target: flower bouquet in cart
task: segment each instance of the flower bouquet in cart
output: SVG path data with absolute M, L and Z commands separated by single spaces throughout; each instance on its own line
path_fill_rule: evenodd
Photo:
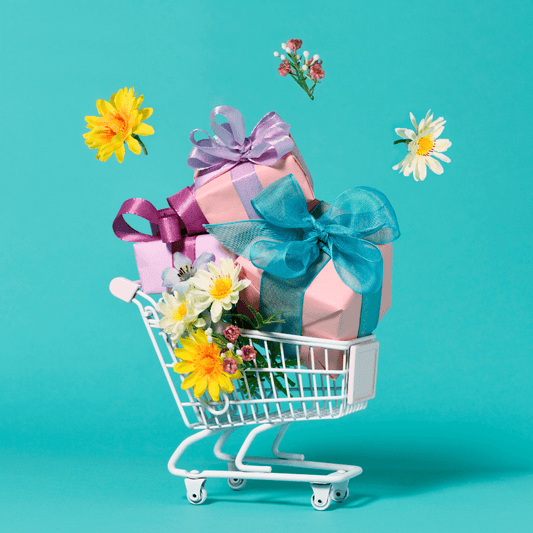
M 266 317 L 248 305 L 249 316 L 237 312 L 236 305 L 239 300 L 239 293 L 250 284 L 249 280 L 239 278 L 241 267 L 230 259 L 221 259 L 217 265 L 212 254 L 204 253 L 194 263 L 177 251 L 173 257 L 175 266 L 167 268 L 163 273 L 163 285 L 168 289 L 162 295 L 157 307 L 161 317 L 159 325 L 168 336 L 174 348 L 174 354 L 179 361 L 172 369 L 179 374 L 188 374 L 181 386 L 184 390 L 193 388 L 194 397 L 199 398 L 207 392 L 210 399 L 215 402 L 220 401 L 220 391 L 231 394 L 236 386 L 233 382 L 242 380 L 244 370 L 251 368 L 267 368 L 269 365 L 259 346 L 241 336 L 241 329 L 245 327 L 255 330 L 283 321 L 278 318 L 281 311 Z M 249 393 L 252 397 L 258 385 L 258 373 L 251 373 L 246 380 Z M 270 365 L 278 366 L 276 348 L 273 344 L 269 350 L 271 356 Z M 284 385 L 274 373 L 273 382 L 280 391 L 285 391 Z M 296 359 L 285 358 L 285 366 L 296 365 Z M 244 388 L 245 384 L 241 381 L 236 387 Z M 266 374 L 260 374 L 260 379 L 266 379 Z M 289 385 L 294 386 L 293 382 L 289 379 Z

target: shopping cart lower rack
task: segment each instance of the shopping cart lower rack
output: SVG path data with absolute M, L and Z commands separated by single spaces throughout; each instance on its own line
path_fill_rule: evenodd
M 347 498 L 349 480 L 363 472 L 360 466 L 308 461 L 300 454 L 282 452 L 278 448 L 291 422 L 336 419 L 366 408 L 367 400 L 374 398 L 379 344 L 374 335 L 347 341 L 337 341 L 299 336 L 245 330 L 241 333 L 267 359 L 268 367 L 248 369 L 243 372 L 244 388 L 237 388 L 230 394 L 222 393 L 221 401 L 208 404 L 204 398 L 194 398 L 190 391 L 177 387 L 185 377 L 169 371 L 177 361 L 169 338 L 159 327 L 159 317 L 154 299 L 142 292 L 139 284 L 123 278 L 115 278 L 110 285 L 111 294 L 124 301 L 136 303 L 146 327 L 185 425 L 197 431 L 182 442 L 169 459 L 168 468 L 172 474 L 184 477 L 189 503 L 200 504 L 206 500 L 205 481 L 209 478 L 225 478 L 232 489 L 241 490 L 249 479 L 310 482 L 313 492 L 311 500 L 314 509 L 321 510 L 328 508 L 332 500 L 340 502 Z M 194 443 L 215 434 L 220 435 L 214 447 L 214 455 L 227 463 L 228 470 L 188 471 L 175 466 L 186 449 Z M 247 456 L 248 449 L 257 435 L 271 428 L 279 429 L 272 446 L 273 458 Z M 252 426 L 236 456 L 223 452 L 222 448 L 232 433 L 241 426 Z M 279 466 L 332 471 L 328 474 L 277 473 L 272 471 L 272 466 Z M 281 368 L 271 366 L 272 353 L 279 354 Z M 250 377 L 255 377 L 256 387 L 252 394 L 249 382 Z M 334 359 L 343 363 L 330 367 L 329 361 Z M 290 356 L 297 363 L 286 364 Z M 320 353 L 320 365 L 315 358 Z

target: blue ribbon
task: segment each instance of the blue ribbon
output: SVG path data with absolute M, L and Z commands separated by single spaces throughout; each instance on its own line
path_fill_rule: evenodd
M 299 334 L 301 329 L 301 313 L 305 289 L 330 257 L 339 276 L 348 287 L 364 296 L 359 336 L 369 334 L 377 324 L 383 273 L 383 262 L 381 253 L 375 245 L 394 241 L 400 234 L 395 213 L 389 201 L 381 192 L 369 187 L 357 187 L 344 192 L 326 210 L 319 210 L 317 219 L 308 212 L 305 197 L 296 179 L 290 174 L 268 186 L 252 200 L 252 204 L 260 219 L 205 226 L 206 230 L 231 251 L 246 258 L 269 275 L 263 275 L 261 294 L 262 307 L 266 307 L 273 312 L 282 309 L 296 314 L 296 320 L 286 316 L 283 330 Z M 276 289 L 284 294 L 274 295 L 276 285 L 275 278 L 295 281 Z M 296 302 L 289 309 L 266 303 L 272 301 L 280 303 Z

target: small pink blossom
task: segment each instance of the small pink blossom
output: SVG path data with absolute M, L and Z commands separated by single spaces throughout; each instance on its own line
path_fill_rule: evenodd
M 310 67 L 310 77 L 315 80 L 322 79 L 324 78 L 325 74 L 325 73 L 321 65 L 322 61 L 323 60 L 320 60 L 316 62 Z
M 236 342 L 240 335 L 240 330 L 237 326 L 231 325 L 230 325 L 225 328 L 223 333 L 225 338 L 229 341 L 229 342 L 234 343 Z
M 278 71 L 281 76 L 285 76 L 291 72 L 292 71 L 291 66 L 288 60 L 284 60 L 280 65 L 278 68 Z
M 294 52 L 299 49 L 302 45 L 302 40 L 298 39 L 291 39 L 286 43 L 286 47 Z
M 237 362 L 233 359 L 228 357 L 223 360 L 223 371 L 231 375 L 235 374 L 238 370 L 238 366 Z
M 241 348 L 242 354 L 242 359 L 245 361 L 251 361 L 255 359 L 256 357 L 257 352 L 256 351 L 252 345 L 246 345 Z

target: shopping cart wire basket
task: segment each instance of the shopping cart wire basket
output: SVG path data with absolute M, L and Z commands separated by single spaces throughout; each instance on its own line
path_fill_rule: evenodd
M 197 431 L 182 442 L 169 460 L 168 467 L 172 474 L 184 477 L 189 503 L 202 504 L 206 498 L 205 481 L 209 478 L 226 478 L 230 487 L 235 490 L 243 488 L 247 479 L 309 482 L 313 488 L 312 504 L 315 509 L 323 510 L 329 507 L 331 500 L 341 502 L 348 496 L 348 481 L 362 472 L 359 466 L 309 461 L 300 454 L 280 452 L 279 447 L 282 439 L 291 423 L 312 420 L 336 419 L 366 408 L 367 401 L 374 398 L 379 345 L 374 335 L 346 341 L 339 341 L 276 333 L 242 330 L 241 335 L 263 355 L 269 366 L 243 370 L 243 378 L 237 382 L 233 392 L 229 394 L 222 392 L 219 402 L 208 402 L 207 396 L 195 398 L 190 390 L 180 389 L 185 376 L 176 373 L 171 369 L 177 362 L 170 339 L 159 326 L 159 316 L 155 301 L 141 290 L 140 284 L 123 278 L 115 278 L 110 285 L 111 294 L 126 302 L 133 302 L 138 308 L 186 427 Z M 227 463 L 227 470 L 188 471 L 177 467 L 177 462 L 189 446 L 216 433 L 219 437 L 214 447 L 214 456 Z M 246 455 L 255 437 L 270 428 L 278 429 L 272 448 L 273 457 L 258 457 Z M 221 449 L 235 429 L 245 426 L 254 426 L 248 433 L 237 454 L 232 456 Z M 328 474 L 273 473 L 272 466 L 330 471 Z

